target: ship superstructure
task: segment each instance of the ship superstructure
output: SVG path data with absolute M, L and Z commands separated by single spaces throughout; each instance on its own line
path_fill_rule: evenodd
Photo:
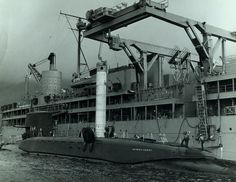
M 107 43 L 112 50 L 119 51 L 124 51 L 131 62 L 130 64 L 108 70 L 106 118 L 108 125 L 114 126 L 117 137 L 130 138 L 137 135 L 146 138 L 156 139 L 165 142 L 181 142 L 183 131 L 191 131 L 190 146 L 200 147 L 199 136 L 204 136 L 204 146 L 214 152 L 217 157 L 222 158 L 236 160 L 236 150 L 232 146 L 236 144 L 230 139 L 234 134 L 235 122 L 235 84 L 236 78 L 232 67 L 226 63 L 230 61 L 233 65 L 236 61 L 234 57 L 226 57 L 225 52 L 225 41 L 236 42 L 236 34 L 199 22 L 166 12 L 167 4 L 145 0 L 141 0 L 133 5 L 116 10 L 109 8 L 104 8 L 88 11 L 86 18 L 89 22 L 86 25 L 80 22 L 77 27 L 85 37 Z M 96 68 L 89 72 L 89 77 L 81 77 L 79 72 L 71 85 L 72 90 L 48 89 L 52 92 L 44 92 L 41 96 L 32 99 L 31 105 L 21 108 L 15 104 L 2 107 L 3 124 L 12 126 L 19 125 L 24 126 L 26 113 L 31 110 L 38 111 L 48 111 L 52 113 L 55 126 L 55 136 L 78 136 L 82 128 L 87 126 L 94 127 L 95 117 L 96 91 Z M 188 49 L 180 50 L 176 48 L 172 49 L 132 40 L 125 39 L 111 34 L 115 30 L 151 16 L 180 27 L 184 29 L 196 49 L 197 55 L 191 53 Z M 222 66 L 217 67 L 213 62 L 213 57 L 216 50 L 221 45 Z M 43 90 L 54 84 L 61 76 L 45 76 L 48 80 Z M 163 64 L 168 64 L 174 73 L 163 74 Z M 211 40 L 211 36 L 218 38 L 214 46 Z M 134 48 L 140 55 L 133 53 Z M 196 32 L 201 32 L 202 37 Z M 53 82 L 49 80 L 56 78 Z

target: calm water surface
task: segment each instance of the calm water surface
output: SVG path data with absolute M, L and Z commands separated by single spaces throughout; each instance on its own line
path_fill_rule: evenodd
M 236 182 L 236 176 L 222 175 L 211 173 L 196 172 L 177 169 L 163 167 L 163 165 L 157 162 L 144 164 L 132 165 L 121 165 L 96 161 L 87 161 L 82 159 L 72 158 L 68 158 L 44 155 L 34 155 L 25 153 L 12 146 L 9 150 L 0 150 L 0 182 L 6 182 L 10 181 L 15 182 L 21 181 L 28 182 L 55 182 L 59 181 L 61 182 L 66 181 L 71 182 L 75 181 L 82 182 L 131 182 L 142 181 L 146 182 L 167 181 L 180 182 L 193 181 L 191 182 L 200 181 L 204 181 Z

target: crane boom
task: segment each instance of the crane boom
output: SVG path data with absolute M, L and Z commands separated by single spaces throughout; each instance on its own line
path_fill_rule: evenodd
M 104 42 L 107 42 L 107 34 L 109 34 L 113 31 L 144 19 L 149 17 L 153 17 L 179 27 L 184 28 L 186 32 L 197 52 L 200 60 L 199 65 L 201 69 L 204 73 L 204 75 L 211 74 L 213 67 L 213 58 L 212 49 L 215 48 L 208 45 L 211 40 L 211 36 L 215 37 L 221 40 L 222 44 L 222 55 L 224 55 L 224 41 L 227 40 L 232 42 L 236 42 L 236 36 L 235 32 L 231 32 L 214 26 L 209 25 L 204 22 L 200 22 L 184 17 L 167 12 L 166 11 L 166 5 L 162 3 L 157 3 L 150 0 L 139 0 L 139 2 L 118 11 L 114 10 L 110 8 L 100 8 L 93 10 L 88 11 L 86 18 L 89 20 L 89 24 L 88 24 L 84 33 L 84 37 Z M 202 39 L 198 37 L 197 29 L 202 36 Z
M 49 70 L 54 70 L 56 69 L 55 65 L 56 65 L 55 55 L 54 53 L 50 53 L 50 56 L 49 54 L 48 58 L 43 59 L 33 64 L 30 63 L 29 65 L 28 63 L 28 67 L 30 71 L 30 74 L 33 74 L 34 77 L 37 82 L 39 83 L 42 77 L 41 73 L 39 73 L 39 71 L 35 68 L 38 66 L 48 61 L 49 61 Z
M 153 17 L 174 25 L 184 28 L 184 29 L 189 27 L 188 22 L 195 26 L 201 33 L 211 35 L 216 37 L 221 38 L 234 42 L 236 42 L 236 37 L 235 33 L 210 25 L 206 24 L 205 22 L 201 22 L 167 12 L 165 8 L 161 8 L 152 2 L 154 1 L 146 0 L 140 0 L 139 2 L 124 9 L 117 12 L 114 12 L 113 17 L 111 21 L 105 23 L 96 21 L 97 22 L 90 22 L 90 25 L 84 33 L 85 37 L 94 39 L 99 38 L 98 34 L 99 35 L 105 32 L 117 30 L 118 29 L 124 27 L 141 20 L 149 17 Z
M 42 77 L 42 76 L 35 67 L 35 65 L 29 64 L 28 63 L 28 67 L 30 71 L 30 74 L 33 74 L 34 77 L 37 82 L 39 83 Z

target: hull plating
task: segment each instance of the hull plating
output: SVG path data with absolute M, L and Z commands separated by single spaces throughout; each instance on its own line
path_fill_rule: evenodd
M 31 153 L 42 153 L 60 155 L 70 156 L 83 158 L 103 160 L 118 163 L 137 163 L 167 159 L 202 159 L 211 156 L 211 153 L 203 151 L 197 149 L 193 149 L 182 147 L 155 143 L 151 143 L 132 140 L 124 139 L 98 139 L 96 140 L 92 149 L 90 147 L 92 146 L 87 146 L 86 150 L 84 150 L 84 144 L 83 139 L 79 138 L 61 137 L 35 137 L 37 138 L 32 138 L 22 141 L 19 147 L 23 151 Z

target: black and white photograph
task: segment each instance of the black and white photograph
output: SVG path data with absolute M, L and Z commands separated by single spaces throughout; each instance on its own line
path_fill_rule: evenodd
M 0 0 L 0 182 L 205 182 L 236 182 L 236 18 L 236 0 L 125 0 Z

